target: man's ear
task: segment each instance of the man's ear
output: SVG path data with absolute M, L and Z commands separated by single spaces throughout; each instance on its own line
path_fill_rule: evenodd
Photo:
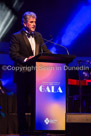
M 23 23 L 24 27 L 26 27 L 26 23 Z

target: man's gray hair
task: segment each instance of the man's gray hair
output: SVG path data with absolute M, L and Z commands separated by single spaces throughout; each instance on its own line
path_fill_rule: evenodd
M 27 22 L 30 17 L 32 17 L 37 18 L 36 14 L 33 12 L 28 11 L 24 13 L 22 17 L 22 24 Z

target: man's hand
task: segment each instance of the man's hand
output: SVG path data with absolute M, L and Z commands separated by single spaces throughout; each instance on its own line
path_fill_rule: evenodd
M 27 61 L 33 58 L 35 56 L 30 56 L 25 60 Z
M 24 62 L 26 62 L 34 57 L 35 56 L 29 56 L 29 57 L 24 59 Z

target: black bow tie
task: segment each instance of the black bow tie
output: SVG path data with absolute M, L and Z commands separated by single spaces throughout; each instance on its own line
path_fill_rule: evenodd
M 27 33 L 27 37 L 30 38 L 31 36 L 34 37 L 34 34 L 32 33 Z

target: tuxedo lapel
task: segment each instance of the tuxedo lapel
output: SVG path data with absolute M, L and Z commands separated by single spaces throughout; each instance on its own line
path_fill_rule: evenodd
M 39 54 L 39 47 L 38 40 L 36 32 L 35 32 L 34 36 L 35 40 L 35 46 L 36 44 L 35 51 L 35 56 Z
M 25 43 L 25 44 L 27 48 L 31 55 L 32 54 L 33 55 L 32 49 L 28 39 L 24 31 L 22 29 L 22 33 Z

